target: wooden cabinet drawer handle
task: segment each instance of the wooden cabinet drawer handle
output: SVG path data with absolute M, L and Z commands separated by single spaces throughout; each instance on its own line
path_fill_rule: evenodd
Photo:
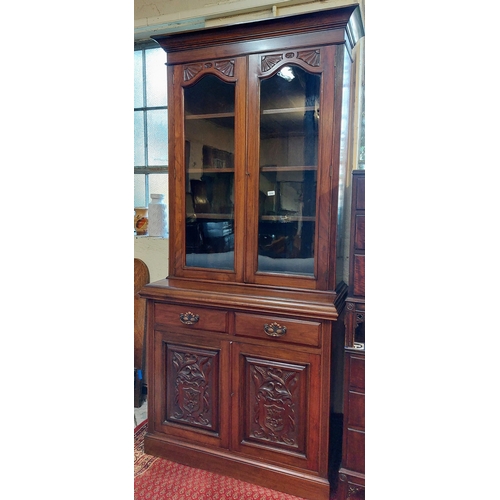
M 286 326 L 282 326 L 275 322 L 272 322 L 274 323 L 264 325 L 264 331 L 268 336 L 275 337 L 280 337 L 286 334 L 287 329 Z
M 186 325 L 191 325 L 197 323 L 199 320 L 199 315 L 195 314 L 191 312 L 180 313 L 180 322 Z

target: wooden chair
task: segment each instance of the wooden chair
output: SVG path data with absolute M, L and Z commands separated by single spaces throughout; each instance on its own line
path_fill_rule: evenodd
M 150 280 L 149 270 L 146 264 L 140 259 L 134 258 L 134 356 L 135 388 L 134 407 L 140 407 L 143 401 L 142 394 L 142 386 L 144 381 L 145 361 L 145 335 L 146 313 L 146 300 L 139 297 L 138 293 L 144 285 L 148 284 Z M 139 380 L 139 369 L 142 376 Z

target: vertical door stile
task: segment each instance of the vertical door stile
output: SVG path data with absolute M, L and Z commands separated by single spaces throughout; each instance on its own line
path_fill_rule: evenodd
M 247 243 L 245 227 L 245 213 L 247 205 L 246 190 L 245 190 L 247 166 L 247 72 L 247 57 L 241 57 L 236 59 L 236 72 L 235 121 L 235 189 L 234 193 L 235 199 L 235 237 L 237 242 L 243 242 L 235 246 L 235 264 L 236 280 L 240 282 L 244 280 L 244 268 L 245 264 Z
M 246 199 L 247 207 L 252 207 L 254 208 L 246 211 L 246 244 L 245 251 L 246 255 L 245 270 L 245 282 L 250 283 L 255 282 L 255 274 L 257 270 L 258 248 L 258 208 L 259 198 L 258 193 L 259 171 L 259 143 L 260 139 L 259 126 L 260 113 L 258 64 L 259 58 L 259 54 L 253 54 L 248 56 L 247 72 L 248 91 L 247 98 L 247 114 L 246 118 L 247 122 L 246 138 L 247 148 L 247 157 L 245 173 L 246 191 Z

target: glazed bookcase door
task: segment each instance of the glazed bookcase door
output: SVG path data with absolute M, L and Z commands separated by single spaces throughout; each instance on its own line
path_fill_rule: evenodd
M 172 159 L 175 166 L 174 186 L 176 205 L 174 211 L 175 227 L 179 229 L 174 236 L 174 273 L 178 276 L 197 277 L 233 281 L 243 274 L 236 243 L 243 228 L 238 222 L 242 208 L 239 167 L 243 164 L 244 144 L 244 97 L 244 63 L 236 58 L 178 65 L 173 68 L 174 80 L 181 79 L 182 84 L 173 88 L 173 103 L 176 119 L 174 123 L 177 138 Z M 185 145 L 181 150 L 179 144 Z
M 329 205 L 336 207 L 335 197 L 337 192 L 338 178 L 332 154 L 334 111 L 334 85 L 325 85 L 325 74 L 330 82 L 334 77 L 335 47 L 318 47 L 254 55 L 249 57 L 249 129 L 256 131 L 249 145 L 249 206 L 257 207 L 248 213 L 250 255 L 246 267 L 247 281 L 262 284 L 274 284 L 323 289 L 328 288 L 329 262 L 334 217 Z

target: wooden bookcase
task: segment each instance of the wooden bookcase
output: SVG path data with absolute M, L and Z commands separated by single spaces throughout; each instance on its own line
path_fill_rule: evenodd
M 145 438 L 145 452 L 314 500 L 328 500 L 331 486 L 329 441 L 331 413 L 335 411 L 335 396 L 342 391 L 342 377 L 337 376 L 343 346 L 344 326 L 340 320 L 347 293 L 341 256 L 343 229 L 340 225 L 345 181 L 349 101 L 350 54 L 360 30 L 359 10 L 355 6 L 243 24 L 153 37 L 167 53 L 169 121 L 170 276 L 145 286 L 140 293 L 147 301 L 148 432 Z

